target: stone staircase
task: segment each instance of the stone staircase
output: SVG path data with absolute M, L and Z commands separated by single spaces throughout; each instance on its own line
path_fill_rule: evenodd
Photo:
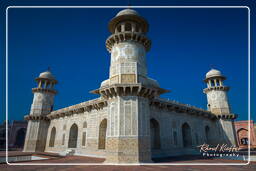
M 59 153 L 60 156 L 73 156 L 75 154 L 75 150 L 73 149 L 67 149 L 67 150 Z

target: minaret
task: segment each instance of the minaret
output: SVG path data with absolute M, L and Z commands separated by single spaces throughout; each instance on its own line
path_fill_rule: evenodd
M 207 95 L 207 99 L 208 103 L 207 106 L 209 111 L 210 111 L 216 115 L 219 121 L 220 122 L 216 122 L 217 126 L 221 133 L 219 139 L 222 144 L 223 142 L 229 145 L 233 145 L 236 146 L 236 142 L 234 124 L 234 119 L 238 116 L 236 115 L 231 113 L 231 109 L 228 100 L 227 92 L 229 91 L 229 87 L 224 85 L 223 81 L 227 78 L 221 74 L 221 72 L 215 69 L 212 69 L 206 74 L 205 83 L 207 83 L 207 88 L 204 89 L 204 93 Z
M 107 126 L 107 133 L 106 152 L 107 150 L 106 162 L 113 163 L 132 163 L 151 162 L 150 133 L 149 99 L 157 97 L 161 94 L 169 91 L 159 87 L 159 84 L 154 80 L 147 77 L 146 52 L 150 51 L 151 42 L 146 35 L 148 31 L 149 26 L 146 20 L 142 17 L 133 9 L 126 9 L 119 12 L 109 23 L 109 29 L 112 34 L 106 39 L 106 48 L 111 54 L 111 63 L 110 67 L 109 78 L 101 83 L 101 87 L 98 89 L 91 92 L 93 93 L 100 94 L 102 98 L 108 99 L 109 112 Z
M 231 113 L 230 106 L 228 102 L 227 91 L 228 93 L 229 87 L 224 85 L 223 82 L 226 78 L 221 73 L 221 72 L 215 69 L 211 69 L 206 75 L 206 79 L 204 80 L 207 84 L 207 88 L 204 89 L 204 92 L 207 96 L 208 105 L 207 103 L 208 110 L 217 115 L 225 114 L 229 114 Z
M 151 42 L 146 35 L 148 29 L 148 25 L 147 21 L 143 18 L 135 11 L 130 9 L 125 10 L 121 11 L 110 21 L 109 25 L 109 29 L 112 34 L 107 40 L 106 43 L 107 50 L 111 53 L 111 63 L 109 77 L 109 84 L 124 83 L 134 83 L 143 82 L 143 80 L 147 75 L 147 69 L 145 56 L 147 51 L 149 51 L 151 44 Z
M 45 146 L 47 134 L 49 123 L 49 121 L 46 115 L 50 113 L 53 109 L 54 97 L 57 92 L 58 91 L 54 90 L 54 85 L 57 84 L 57 81 L 50 71 L 46 71 L 46 72 L 41 73 L 38 78 L 35 79 L 38 85 L 37 87 L 32 89 L 32 91 L 34 94 L 33 102 L 31 106 L 30 114 L 25 116 L 25 119 L 28 120 L 28 124 L 25 142 L 24 149 L 25 152 L 34 152 L 38 151 L 43 152 L 45 148 Z

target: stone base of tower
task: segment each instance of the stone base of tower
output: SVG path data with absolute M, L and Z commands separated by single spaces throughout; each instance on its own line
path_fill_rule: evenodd
M 223 140 L 227 145 L 232 146 L 230 145 L 237 146 L 237 141 L 236 141 L 237 139 L 234 126 L 234 123 L 232 119 L 220 119 L 219 121 L 221 125 L 222 129 L 223 138 L 224 138 Z
M 24 147 L 23 150 L 25 152 L 43 152 L 45 151 L 46 141 L 49 124 L 49 122 L 44 120 L 29 120 L 27 130 Z
M 142 138 L 134 137 L 118 137 L 112 138 L 112 137 L 107 139 L 107 144 L 106 149 L 107 151 L 105 163 L 133 163 L 147 163 L 152 162 L 151 158 L 150 141 L 149 137 L 140 137 Z
M 29 140 L 26 142 L 25 143 L 24 147 L 23 152 L 43 152 L 44 150 L 44 146 L 39 146 L 37 145 L 41 143 L 36 140 Z

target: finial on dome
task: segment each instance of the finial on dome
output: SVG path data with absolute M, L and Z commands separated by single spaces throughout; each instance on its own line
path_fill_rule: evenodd
M 210 67 L 212 69 L 214 69 L 215 68 L 213 64 L 211 64 Z
M 128 0 L 128 7 L 126 8 L 130 9 L 131 7 L 131 0 Z

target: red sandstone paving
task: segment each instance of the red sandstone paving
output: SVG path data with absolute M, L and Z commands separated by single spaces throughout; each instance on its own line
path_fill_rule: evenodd
M 11 170 L 20 171 L 46 171 L 44 170 L 50 171 L 54 171 L 58 170 L 65 171 L 78 171 L 82 170 L 95 171 L 143 171 L 162 171 L 166 170 L 181 171 L 245 171 L 256 170 L 256 163 L 254 163 L 248 166 L 41 166 L 12 166 L 4 165 L 0 166 L 1 167 L 1 171 L 13 171 Z
M 160 165 L 154 166 L 148 166 L 144 165 L 140 166 L 131 166 L 109 165 L 100 165 L 100 163 L 104 161 L 104 159 L 76 156 L 70 156 L 67 157 L 52 158 L 48 160 L 44 160 L 29 162 L 22 162 L 22 164 L 33 163 L 50 163 L 48 162 L 55 163 L 87 163 L 91 162 L 96 163 L 98 161 L 99 165 L 84 166 L 74 165 L 65 166 L 53 165 L 49 166 L 45 165 L 29 166 L 31 165 L 22 166 L 18 166 L 3 164 L 0 165 L 0 170 L 3 171 L 14 171 L 12 170 L 19 171 L 54 171 L 58 170 L 65 171 L 87 170 L 92 171 L 149 171 L 167 170 L 182 171 L 209 171 L 245 171 L 256 170 L 256 162 L 251 162 L 251 165 L 241 166 L 213 166 L 215 165 L 207 166 L 179 166 L 175 165 L 169 166 L 158 164 Z M 228 160 L 220 159 L 212 159 L 214 160 L 208 159 L 210 160 L 196 160 L 190 161 L 192 160 L 184 161 L 170 161 L 167 163 L 181 163 L 188 162 L 192 163 L 201 162 L 213 163 L 220 162 L 230 162 L 241 163 L 241 161 Z
M 14 151 L 9 151 L 8 154 L 10 156 L 24 155 L 29 155 L 34 154 L 29 152 Z M 0 157 L 5 156 L 6 156 L 6 151 L 0 151 Z
M 32 155 L 36 154 L 37 155 L 45 155 L 55 157 L 59 156 L 59 155 L 55 153 L 43 152 L 38 153 L 30 152 L 14 151 L 8 151 L 7 154 L 8 152 L 8 156 L 21 156 Z M 0 157 L 6 156 L 6 151 L 0 151 Z
M 131 166 L 109 165 L 100 165 L 106 159 L 80 156 L 75 156 L 61 157 L 53 153 L 39 153 L 41 154 L 36 156 L 49 157 L 49 159 L 37 161 L 18 162 L 23 164 L 34 163 L 93 163 L 99 163 L 99 165 L 83 166 L 81 165 L 67 165 L 69 166 L 53 165 L 49 166 L 45 165 L 36 165 L 32 166 L 28 165 L 22 166 L 17 166 L 5 164 L 0 164 L 0 170 L 3 171 L 46 171 L 44 170 L 51 171 L 57 171 L 55 170 L 68 171 L 84 170 L 93 171 L 151 171 L 165 170 L 184 171 L 226 171 L 245 171 L 256 170 L 256 162 L 251 162 L 250 165 L 240 166 L 216 166 L 212 165 L 208 166 L 202 166 L 194 165 L 183 166 L 173 165 L 169 166 L 165 165 L 161 165 L 161 162 L 170 163 L 229 163 L 242 163 L 243 161 L 234 160 L 214 159 L 195 159 L 191 160 L 191 156 L 184 157 L 185 161 L 174 161 L 171 159 L 166 159 L 163 161 L 159 161 L 159 165 L 153 166 L 146 165 L 136 166 Z M 17 155 L 28 154 L 21 152 L 9 152 L 9 156 Z M 2 152 L 0 152 L 0 156 L 2 156 Z

